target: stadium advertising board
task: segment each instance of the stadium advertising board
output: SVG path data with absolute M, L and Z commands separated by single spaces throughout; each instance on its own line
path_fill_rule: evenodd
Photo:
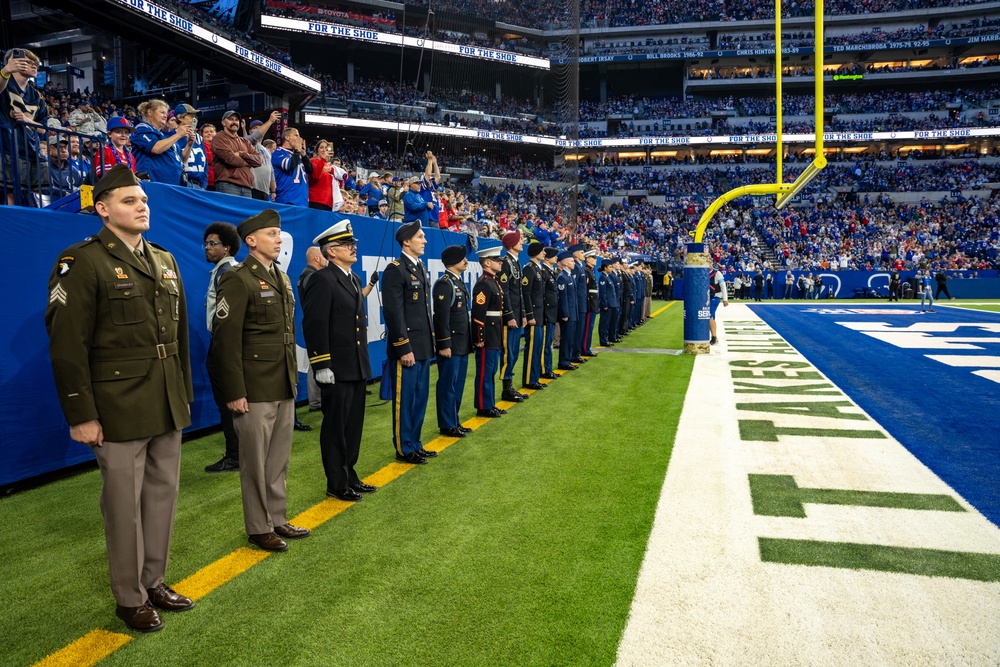
M 544 69 L 550 69 L 550 60 L 514 52 L 434 40 L 429 40 L 393 33 L 381 32 L 367 28 L 321 21 L 312 21 L 267 15 L 261 15 L 261 27 L 356 41 L 361 41 L 388 45 L 421 48 L 471 58 Z
M 777 141 L 776 133 L 731 135 L 727 136 L 648 136 L 627 138 L 570 140 L 544 135 L 537 135 L 430 124 L 406 123 L 362 119 L 306 113 L 304 122 L 331 126 L 356 127 L 479 139 L 508 143 L 553 146 L 564 148 L 619 148 L 673 146 L 744 145 L 773 144 Z M 825 142 L 861 142 L 894 140 L 993 137 L 1000 136 L 1000 127 L 987 128 L 958 128 L 939 130 L 876 132 L 828 132 L 823 134 Z M 787 143 L 815 143 L 814 133 L 802 134 L 783 134 L 783 141 Z
M 321 88 L 320 82 L 266 56 L 246 48 L 214 32 L 187 18 L 178 15 L 154 3 L 143 0 L 114 0 L 119 4 L 190 36 L 220 48 L 258 67 L 269 71 L 313 91 L 319 92 Z
M 583 56 L 579 59 L 581 63 L 638 62 L 664 60 L 758 56 L 775 55 L 776 51 L 774 47 L 766 48 L 716 50 L 664 50 L 653 53 L 618 55 L 603 55 Z M 823 47 L 827 53 L 862 51 L 875 51 L 962 46 L 1000 41 L 1000 34 L 956 38 L 915 40 L 834 45 L 828 44 Z M 815 53 L 813 46 L 783 48 L 782 53 L 786 55 L 807 55 Z M 567 58 L 555 61 L 560 64 L 568 62 Z

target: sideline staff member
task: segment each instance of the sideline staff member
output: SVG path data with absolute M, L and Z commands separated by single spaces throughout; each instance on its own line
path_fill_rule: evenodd
M 111 588 L 117 602 L 116 614 L 134 631 L 152 632 L 164 626 L 155 608 L 179 612 L 195 606 L 189 598 L 175 593 L 164 583 L 179 485 L 181 430 L 190 425 L 189 404 L 193 401 L 186 304 L 176 261 L 169 252 L 144 240 L 142 234 L 149 228 L 150 212 L 145 194 L 130 168 L 122 164 L 113 167 L 94 189 L 95 210 L 104 226 L 99 233 L 62 252 L 50 278 L 46 322 L 56 386 L 72 439 L 92 447 L 102 474 L 101 508 L 104 519 Z
M 269 208 L 241 222 L 237 229 L 249 251 L 248 257 L 225 273 L 218 287 L 214 334 L 212 339 L 213 355 L 218 364 L 222 397 L 234 414 L 234 427 L 239 439 L 240 478 L 245 525 L 250 543 L 268 551 L 285 551 L 289 547 L 281 538 L 295 539 L 310 536 L 310 530 L 288 524 L 286 517 L 286 479 L 293 435 L 294 401 L 298 375 L 295 353 L 294 300 L 290 279 L 276 266 L 281 244 L 279 213 Z

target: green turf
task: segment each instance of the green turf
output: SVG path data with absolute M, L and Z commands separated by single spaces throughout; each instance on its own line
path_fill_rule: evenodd
M 655 313 L 665 306 L 670 306 L 646 324 L 639 327 L 626 337 L 618 347 L 632 349 L 683 349 L 683 303 L 679 301 L 670 302 L 654 300 L 651 306 L 651 313 Z M 659 322 L 677 322 L 677 326 L 666 328 Z
M 310 539 L 293 542 L 289 553 L 273 555 L 208 595 L 189 613 L 166 615 L 166 630 L 136 638 L 101 665 L 157 665 L 169 655 L 173 665 L 611 665 L 625 624 L 693 362 L 690 356 L 605 354 L 589 362 L 442 453 L 437 460 L 413 470 L 318 528 Z M 125 630 L 113 615 L 98 502 L 100 476 L 94 471 L 0 500 L 0 516 L 12 530 L 0 546 L 3 565 L 0 665 L 28 665 L 94 629 Z M 181 487 L 168 580 L 174 583 L 245 544 L 237 474 L 206 475 L 201 469 L 221 456 L 222 440 L 218 434 L 184 444 Z M 288 481 L 290 517 L 322 500 L 325 486 L 314 432 L 296 434 Z M 359 472 L 369 475 L 392 461 L 388 407 L 370 398 Z M 682 313 L 678 305 L 632 334 L 679 342 Z M 427 440 L 436 434 L 433 393 L 424 432 Z M 302 420 L 318 428 L 320 415 L 299 409 Z M 466 395 L 462 418 L 473 416 L 471 395 Z
M 961 304 L 959 307 L 967 309 L 976 310 L 990 311 L 995 312 L 1000 312 L 1000 304 L 991 304 L 982 303 L 978 304 Z M 959 305 L 957 304 L 947 304 L 950 305 Z

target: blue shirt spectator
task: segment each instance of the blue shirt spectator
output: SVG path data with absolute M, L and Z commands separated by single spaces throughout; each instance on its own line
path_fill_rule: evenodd
M 132 150 L 136 160 L 137 173 L 146 172 L 152 181 L 172 185 L 181 185 L 182 166 L 181 161 L 181 152 L 177 145 L 179 141 L 187 136 L 184 132 L 174 132 L 169 135 L 163 133 L 167 124 L 168 105 L 162 100 L 151 100 L 140 104 L 139 109 L 143 119 L 136 127 L 131 137 Z
M 275 202 L 299 206 L 308 207 L 309 199 L 308 174 L 306 170 L 307 164 L 311 169 L 311 163 L 304 159 L 305 149 L 305 143 L 296 129 L 289 128 L 284 131 L 282 146 L 272 153 L 271 159 L 276 187 Z
M 410 190 L 404 194 L 403 198 L 404 212 L 404 223 L 411 222 L 415 220 L 419 220 L 422 226 L 428 226 L 429 214 L 430 208 L 421 193 L 421 189 L 420 182 L 414 179 L 410 184 Z

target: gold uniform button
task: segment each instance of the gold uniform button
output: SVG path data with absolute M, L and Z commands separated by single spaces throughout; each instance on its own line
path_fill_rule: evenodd
M 114 374 L 115 376 L 119 376 L 120 375 L 120 371 L 115 371 Z
M 357 345 L 360 346 L 360 341 L 357 341 Z

